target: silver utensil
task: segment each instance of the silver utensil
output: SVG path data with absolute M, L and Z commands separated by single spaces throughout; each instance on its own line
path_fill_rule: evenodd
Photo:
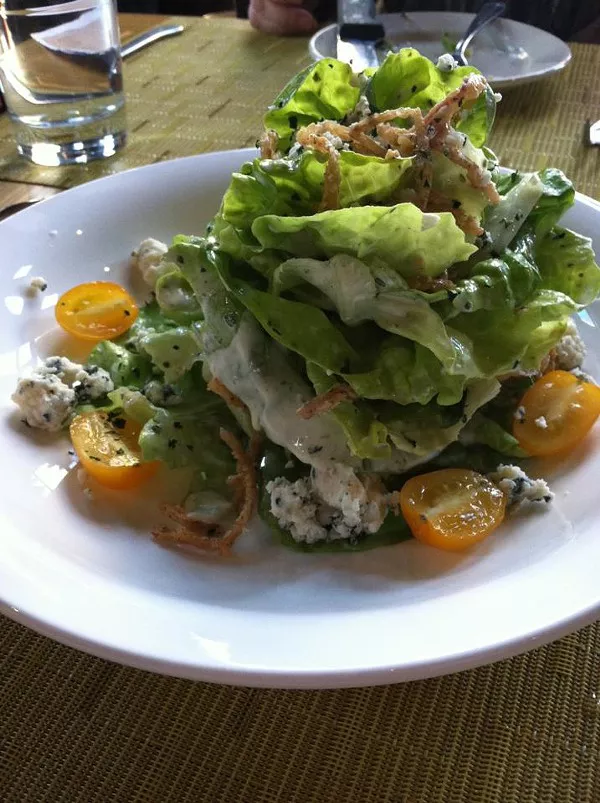
M 165 24 L 152 29 L 141 34 L 131 40 L 121 47 L 121 52 L 122 58 L 126 58 L 146 47 L 161 39 L 179 34 L 184 31 L 184 26 L 180 24 Z
M 40 199 L 30 201 L 26 201 L 12 204 L 0 209 L 0 221 L 1 221 L 13 214 L 14 214 L 39 202 Z
M 472 40 L 484 27 L 504 14 L 506 10 L 506 6 L 505 2 L 486 2 L 481 8 L 472 21 L 464 35 L 457 44 L 454 51 L 451 55 L 460 66 L 466 66 L 468 62 L 465 55 L 465 51 Z
M 355 72 L 360 72 L 369 67 L 376 67 L 380 64 L 377 49 L 385 37 L 385 31 L 382 24 L 376 18 L 375 0 L 338 0 L 338 15 L 337 58 L 350 64 Z
M 594 146 L 600 146 L 600 120 L 592 123 L 589 119 L 586 123 L 587 133 L 587 140 L 589 145 Z

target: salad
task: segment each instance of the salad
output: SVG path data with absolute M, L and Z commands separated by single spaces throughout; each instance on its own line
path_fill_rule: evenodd
M 558 225 L 561 216 L 574 202 L 573 184 L 557 169 L 531 173 L 501 170 L 486 143 L 500 98 L 474 67 L 458 67 L 447 57 L 434 64 L 411 48 L 387 56 L 379 68 L 356 75 L 347 63 L 323 59 L 293 77 L 266 113 L 259 154 L 234 173 L 219 210 L 203 234 L 178 235 L 169 246 L 150 237 L 135 250 L 131 261 L 148 286 L 150 299 L 140 305 L 120 285 L 98 281 L 71 288 L 57 301 L 56 319 L 66 331 L 93 344 L 85 366 L 54 355 L 20 382 L 13 396 L 27 425 L 55 431 L 68 427 L 81 466 L 97 483 L 126 492 L 151 477 L 161 467 L 185 469 L 188 486 L 180 505 L 162 506 L 169 523 L 154 532 L 158 542 L 227 553 L 258 511 L 282 545 L 302 551 L 362 550 L 415 538 L 444 549 L 461 550 L 487 537 L 510 512 L 532 504 L 544 509 L 553 497 L 545 481 L 529 477 L 522 465 L 527 458 L 564 454 L 580 442 L 600 415 L 600 388 L 580 370 L 586 352 L 572 317 L 600 295 L 600 271 L 588 239 Z

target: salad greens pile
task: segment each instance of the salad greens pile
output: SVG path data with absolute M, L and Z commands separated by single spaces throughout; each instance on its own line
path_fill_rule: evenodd
M 600 274 L 589 239 L 561 227 L 558 220 L 574 201 L 573 184 L 557 169 L 531 173 L 501 171 L 486 143 L 494 119 L 497 97 L 488 86 L 459 104 L 462 83 L 479 74 L 472 66 L 443 71 L 413 49 L 389 54 L 381 66 L 357 77 L 348 65 L 327 58 L 298 73 L 275 100 L 264 118 L 271 149 L 244 164 L 234 176 L 204 236 L 177 236 L 156 268 L 155 299 L 143 309 L 133 328 L 120 341 L 99 343 L 89 361 L 108 370 L 117 388 L 110 399 L 143 425 L 140 441 L 144 457 L 194 470 L 193 491 L 187 510 L 228 508 L 231 499 L 225 480 L 234 470 L 234 460 L 219 436 L 220 426 L 251 436 L 253 429 L 264 432 L 263 485 L 276 477 L 298 478 L 333 460 L 380 476 L 388 488 L 397 487 L 398 476 L 423 465 L 495 466 L 505 456 L 524 456 L 508 427 L 516 384 L 522 392 L 564 333 L 570 316 L 600 295 Z M 359 152 L 352 141 L 318 128 L 325 120 L 346 127 L 391 109 L 417 109 L 422 119 L 454 97 L 458 105 L 443 127 L 424 132 L 431 149 L 402 153 L 383 143 L 375 117 L 365 132 L 384 154 Z M 300 549 L 358 549 L 406 538 L 406 524 L 391 513 L 378 533 L 303 545 L 281 529 L 269 511 L 268 493 L 263 489 L 262 512 L 284 543 Z M 340 385 L 348 390 L 342 402 L 326 413 L 305 420 L 296 414 L 300 406 Z M 206 388 L 215 376 L 247 407 L 230 406 Z M 386 122 L 415 139 L 415 119 L 394 115 Z M 323 209 L 324 191 L 337 167 L 336 207 Z

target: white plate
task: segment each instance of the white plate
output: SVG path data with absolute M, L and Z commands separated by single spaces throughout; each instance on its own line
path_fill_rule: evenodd
M 540 29 L 509 19 L 499 19 L 483 30 L 472 42 L 469 48 L 469 62 L 479 69 L 496 89 L 502 89 L 540 79 L 564 68 L 571 59 L 570 48 L 560 39 Z M 435 62 L 440 55 L 446 51 L 441 39 L 447 34 L 454 43 L 463 35 L 474 15 L 456 12 L 417 12 L 405 14 L 383 14 L 379 18 L 385 28 L 388 41 L 395 47 L 413 47 Z M 336 55 L 337 24 L 332 24 L 317 32 L 310 40 L 309 49 L 312 58 L 317 59 Z
M 127 255 L 149 234 L 167 240 L 176 233 L 199 233 L 217 207 L 230 175 L 252 151 L 205 154 L 153 165 L 86 184 L 31 207 L 0 224 L 2 314 L 0 318 L 0 392 L 4 407 L 0 420 L 0 590 L 4 613 L 42 633 L 97 655 L 151 670 L 198 679 L 258 686 L 329 687 L 390 683 L 457 671 L 506 657 L 561 636 L 595 619 L 600 603 L 600 542 L 597 481 L 600 471 L 600 433 L 588 439 L 587 447 L 552 471 L 547 471 L 558 497 L 552 512 L 513 520 L 468 555 L 452 555 L 412 542 L 351 556 L 298 555 L 270 542 L 264 528 L 241 540 L 242 554 L 228 562 L 158 548 L 147 534 L 156 522 L 155 506 L 162 492 L 158 483 L 139 496 L 97 491 L 93 502 L 87 501 L 70 466 L 67 442 L 39 436 L 21 426 L 8 399 L 18 377 L 37 358 L 62 348 L 51 309 L 59 293 L 80 281 L 106 278 L 128 282 Z M 600 205 L 580 195 L 567 221 L 578 230 L 595 238 L 600 252 Z M 595 355 L 600 354 L 599 310 L 581 324 Z M 49 290 L 35 300 L 24 299 L 23 290 L 32 275 L 46 276 Z M 598 373 L 600 362 L 594 355 L 589 369 Z

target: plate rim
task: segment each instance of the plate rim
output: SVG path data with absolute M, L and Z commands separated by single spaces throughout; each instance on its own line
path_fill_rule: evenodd
M 169 660 L 140 650 L 133 651 L 86 635 L 75 628 L 53 622 L 32 610 L 32 605 L 18 607 L 8 599 L 0 598 L 0 611 L 11 619 L 61 643 L 84 651 L 100 658 L 163 674 L 230 685 L 276 688 L 337 688 L 357 686 L 370 686 L 421 679 L 466 670 L 516 655 L 565 635 L 596 620 L 600 611 L 600 591 L 597 599 L 581 609 L 557 619 L 552 624 L 497 642 L 490 646 L 468 650 L 418 662 L 362 668 L 318 670 L 292 670 L 273 668 L 239 668 Z M 257 152 L 251 148 L 226 151 L 215 151 L 139 167 L 96 179 L 45 199 L 42 203 L 59 203 L 66 197 L 73 197 L 103 183 L 134 174 L 168 171 L 175 161 L 180 165 L 195 163 L 217 157 L 246 159 Z M 22 211 L 0 223 L 0 235 L 9 228 L 11 221 L 29 215 L 39 204 Z M 577 192 L 577 201 L 591 207 L 600 215 L 600 202 Z M 351 616 L 362 613 L 358 611 L 347 614 Z M 0 578 L 5 571 L 0 566 Z

